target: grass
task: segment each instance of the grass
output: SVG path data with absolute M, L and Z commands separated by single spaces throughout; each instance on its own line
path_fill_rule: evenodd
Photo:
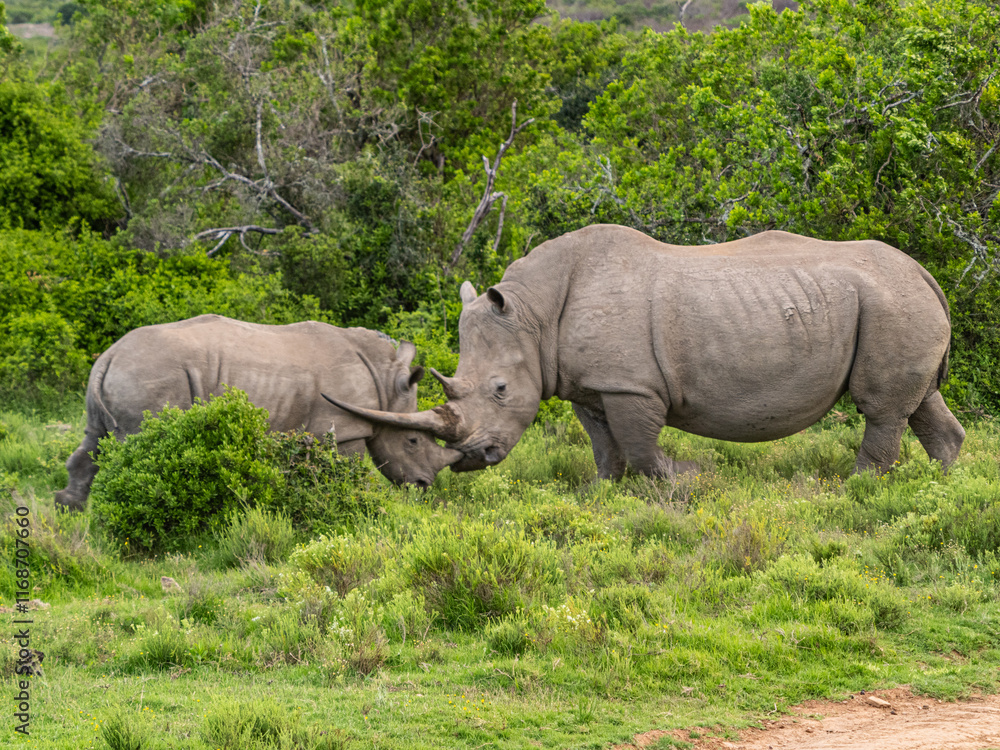
M 646 730 L 683 728 L 704 736 L 742 726 L 808 698 L 842 698 L 847 692 L 909 684 L 918 692 L 944 699 L 997 690 L 1000 677 L 1000 523 L 993 522 L 1000 497 L 1000 430 L 991 422 L 971 424 L 961 458 L 947 477 L 928 461 L 912 434 L 905 436 L 900 464 L 889 476 L 844 477 L 864 427 L 856 420 L 825 423 L 781 442 L 737 445 L 665 430 L 660 441 L 680 459 L 699 461 L 703 473 L 672 482 L 630 477 L 619 483 L 597 481 L 586 437 L 575 423 L 532 427 L 504 463 L 480 473 L 442 473 L 430 491 L 387 489 L 379 512 L 359 515 L 337 535 L 304 539 L 289 553 L 287 524 L 265 516 L 231 524 L 227 533 L 192 554 L 121 560 L 104 547 L 88 516 L 55 515 L 50 494 L 66 479 L 60 466 L 81 436 L 82 423 L 64 432 L 36 416 L 2 413 L 0 477 L 31 510 L 33 594 L 53 606 L 33 612 L 32 647 L 45 652 L 44 676 L 32 678 L 32 734 L 16 741 L 39 748 L 275 748 L 606 747 Z M 0 592 L 8 603 L 14 588 L 12 525 L 0 537 Z M 1 691 L 13 691 L 13 655 L 0 653 Z M 160 576 L 174 577 L 182 591 L 163 592 Z

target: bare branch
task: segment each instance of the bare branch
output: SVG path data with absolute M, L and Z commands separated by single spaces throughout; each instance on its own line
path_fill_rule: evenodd
M 496 193 L 493 197 L 502 197 L 502 202 L 498 222 L 497 231 L 493 247 L 493 252 L 496 253 L 500 244 L 508 196 L 504 193 Z
M 257 103 L 256 134 L 256 149 L 258 162 L 264 176 L 266 186 L 270 186 L 271 182 L 266 165 L 262 143 L 262 123 L 263 99 L 259 99 Z
M 465 246 L 491 209 L 496 199 L 503 197 L 506 206 L 506 196 L 502 193 L 492 191 L 500 166 L 503 155 L 511 146 L 516 135 L 526 127 L 534 122 L 534 118 L 530 118 L 520 125 L 517 125 L 516 114 L 517 100 L 512 103 L 512 119 L 510 135 L 500 146 L 491 166 L 487 157 L 483 156 L 484 167 L 487 177 L 482 198 L 474 212 L 473 217 L 452 254 L 447 267 L 448 272 L 456 265 Z
M 992 145 L 989 149 L 978 162 L 975 167 L 974 172 L 978 172 L 982 166 L 987 160 L 997 147 L 998 143 L 1000 143 L 1000 139 L 997 139 Z
M 883 171 L 889 163 L 893 155 L 895 147 L 895 141 L 891 141 L 891 147 L 888 155 L 884 163 L 882 164 L 877 172 L 873 186 L 878 186 L 880 183 L 880 178 Z
M 978 102 L 984 90 L 997 74 L 996 72 L 991 72 L 984 80 L 976 91 L 965 99 L 958 101 L 953 101 L 947 104 L 936 107 L 934 111 L 938 111 L 975 102 Z M 954 96 L 962 96 L 967 92 L 962 92 Z
M 249 232 L 267 235 L 274 235 L 282 233 L 282 229 L 264 227 L 253 225 L 243 225 L 245 226 L 224 227 L 214 228 L 202 231 L 192 237 L 195 241 L 203 239 L 213 240 L 218 239 L 217 244 L 205 255 L 212 256 L 225 244 L 228 239 L 234 235 L 238 235 L 240 242 L 249 252 L 260 255 L 278 255 L 274 253 L 253 251 L 245 242 L 245 235 Z
M 975 277 L 978 285 L 990 271 L 1000 272 L 1000 263 L 997 258 L 990 256 L 990 248 L 977 236 L 968 232 L 957 222 L 938 211 L 937 213 L 939 220 L 943 219 L 951 226 L 953 235 L 973 249 L 973 255 L 956 284 L 956 288 L 960 285 L 967 275 L 976 265 L 981 263 L 984 267 Z

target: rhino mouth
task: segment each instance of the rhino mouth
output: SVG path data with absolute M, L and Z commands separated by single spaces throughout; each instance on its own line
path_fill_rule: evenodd
M 454 447 L 466 456 L 450 466 L 452 472 L 462 472 L 480 470 L 498 464 L 504 459 L 508 452 L 505 448 L 493 442 L 487 440 L 473 445 L 459 445 Z

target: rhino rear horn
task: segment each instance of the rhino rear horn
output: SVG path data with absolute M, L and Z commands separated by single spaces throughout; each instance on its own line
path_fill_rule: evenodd
M 449 400 L 458 399 L 467 395 L 471 389 L 465 381 L 455 378 L 445 376 L 433 368 L 429 368 L 431 373 L 441 384 L 445 394 Z
M 374 423 L 405 429 L 411 429 L 429 432 L 436 437 L 449 442 L 457 442 L 462 438 L 458 433 L 458 418 L 453 408 L 446 404 L 427 411 L 412 413 L 390 412 L 369 409 L 353 405 L 321 393 L 324 399 L 341 409 Z

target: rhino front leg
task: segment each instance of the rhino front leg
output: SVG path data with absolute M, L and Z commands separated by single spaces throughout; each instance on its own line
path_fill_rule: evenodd
M 658 444 L 658 437 L 666 422 L 667 408 L 659 398 L 627 394 L 604 394 L 602 397 L 608 424 L 613 437 L 627 461 L 634 471 L 652 477 L 674 477 L 679 473 L 698 470 L 695 462 L 679 462 L 666 455 Z
M 943 470 L 947 471 L 958 455 L 965 438 L 965 432 L 961 425 L 945 404 L 940 392 L 936 391 L 927 396 L 909 420 L 909 425 L 920 441 L 930 458 L 940 462 Z
M 603 415 L 574 403 L 573 408 L 581 423 L 591 439 L 594 456 L 599 478 L 616 480 L 621 478 L 625 473 L 627 462 L 612 434 L 607 421 Z
M 97 467 L 91 455 L 96 455 L 98 451 L 98 438 L 91 434 L 86 434 L 82 443 L 71 455 L 66 464 L 69 476 L 67 488 L 56 492 L 54 498 L 56 506 L 73 511 L 80 511 L 84 510 L 91 485 L 97 472 Z

